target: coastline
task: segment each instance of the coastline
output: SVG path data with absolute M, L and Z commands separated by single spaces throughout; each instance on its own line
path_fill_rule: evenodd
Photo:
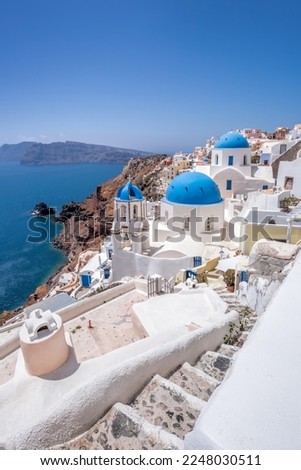
M 13 310 L 26 303 L 29 295 L 34 292 L 38 285 L 45 284 L 58 268 L 64 265 L 68 262 L 66 255 L 50 248 L 49 234 L 52 238 L 58 233 L 59 227 L 58 223 L 49 230 L 48 224 L 35 224 L 30 212 L 39 201 L 44 201 L 58 212 L 67 201 L 82 201 L 96 188 L 98 184 L 116 176 L 123 170 L 123 166 L 117 164 L 107 165 L 92 164 L 80 165 L 54 165 L 46 167 L 29 168 L 22 166 L 17 162 L 9 162 L 0 164 L 0 186 L 5 197 L 0 200 L 1 223 L 0 242 L 0 252 L 1 256 L 0 273 L 2 280 L 0 287 L 0 312 Z M 48 233 L 48 239 L 45 243 L 41 237 L 46 229 Z M 28 237 L 33 237 L 33 243 L 28 243 Z
M 80 203 L 70 202 L 64 205 L 57 220 L 62 222 L 62 229 L 51 242 L 53 249 L 61 250 L 66 258 L 65 263 L 58 265 L 50 275 L 45 275 L 45 282 L 37 286 L 34 292 L 29 295 L 26 302 L 22 305 L 10 311 L 5 311 L 0 314 L 0 326 L 21 312 L 25 307 L 45 298 L 50 290 L 56 286 L 61 275 L 67 272 L 72 272 L 77 264 L 80 253 L 87 250 L 98 251 L 104 238 L 110 234 L 110 229 L 113 218 L 113 214 L 114 198 L 117 192 L 118 188 L 127 182 L 130 176 L 135 184 L 141 184 L 145 176 L 148 175 L 148 182 L 143 188 L 146 195 L 152 192 L 152 188 L 158 174 L 165 162 L 165 155 L 158 155 L 145 158 L 134 158 L 126 165 L 118 176 L 98 185 L 95 191 Z

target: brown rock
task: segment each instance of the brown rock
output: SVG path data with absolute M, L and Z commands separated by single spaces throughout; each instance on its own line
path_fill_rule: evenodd
M 38 286 L 34 293 L 29 296 L 27 303 L 27 305 L 31 305 L 42 299 L 49 292 L 50 288 L 50 286 L 48 285 L 40 285 L 42 286 Z

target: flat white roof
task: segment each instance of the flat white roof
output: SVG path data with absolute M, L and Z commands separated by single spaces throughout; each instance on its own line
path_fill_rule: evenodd
M 102 263 L 105 260 L 106 256 L 104 253 L 98 253 L 92 257 L 84 267 L 80 270 L 80 274 L 83 274 L 87 272 L 87 271 L 91 271 L 93 273 L 98 270 L 99 270 Z
M 134 312 L 145 329 L 150 336 L 161 332 L 165 330 L 170 330 L 178 326 L 187 326 L 192 323 L 199 327 L 204 328 L 219 320 L 224 316 L 227 306 L 225 302 L 221 300 L 217 293 L 207 286 L 202 287 L 186 289 L 177 294 L 169 294 L 152 298 L 144 302 L 133 305 Z

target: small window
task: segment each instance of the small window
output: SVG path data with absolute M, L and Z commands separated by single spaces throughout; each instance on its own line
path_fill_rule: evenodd
M 202 257 L 198 256 L 195 256 L 194 259 L 194 267 L 201 266 L 202 264 Z
M 124 205 L 122 205 L 120 209 L 120 220 L 122 221 L 126 221 L 126 206 Z
M 215 164 L 218 165 L 219 163 L 219 158 L 217 154 L 215 156 Z
M 233 166 L 234 161 L 234 157 L 233 156 L 229 156 L 228 159 L 228 166 Z
M 247 157 L 248 156 L 244 155 L 243 160 L 243 165 L 246 166 L 248 164 Z
M 263 185 L 262 188 L 263 190 L 267 190 L 268 189 L 268 185 Z
M 205 231 L 210 231 L 212 230 L 212 226 L 211 219 L 212 218 L 208 217 L 205 222 Z
M 284 189 L 288 190 L 292 190 L 293 188 L 294 177 L 286 176 L 285 178 L 284 185 Z
M 232 188 L 232 180 L 227 180 L 226 183 L 226 190 L 231 190 Z
M 138 215 L 138 206 L 135 204 L 133 207 L 133 218 L 136 219 Z
M 280 154 L 284 153 L 287 149 L 287 148 L 286 144 L 281 144 L 280 147 L 280 153 L 279 151 Z

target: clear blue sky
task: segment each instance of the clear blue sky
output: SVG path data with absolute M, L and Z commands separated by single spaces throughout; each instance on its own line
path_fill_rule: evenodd
M 164 152 L 193 150 L 194 146 L 204 144 L 207 138 L 220 135 L 230 129 L 257 127 L 270 130 L 283 125 L 290 127 L 301 120 L 300 1 L 256 0 L 249 2 L 242 0 L 0 0 L 0 144 L 32 139 L 44 142 L 72 140 Z

